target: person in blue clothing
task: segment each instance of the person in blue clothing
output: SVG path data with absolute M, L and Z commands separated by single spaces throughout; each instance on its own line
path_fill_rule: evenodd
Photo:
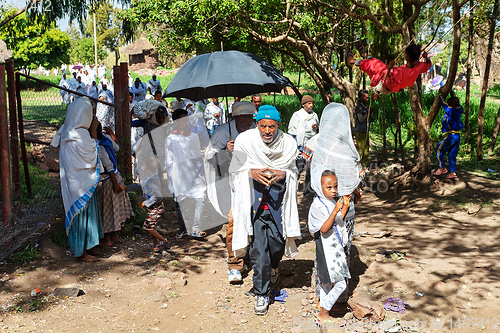
M 456 160 L 459 149 L 460 139 L 460 132 L 463 127 L 461 119 L 464 110 L 460 103 L 459 99 L 452 92 L 450 98 L 445 102 L 442 95 L 442 87 L 439 91 L 439 101 L 445 112 L 442 123 L 442 133 L 444 136 L 443 140 L 440 142 L 436 148 L 436 156 L 439 169 L 433 174 L 436 176 L 447 174 L 450 170 L 450 173 L 445 177 L 448 179 L 453 179 L 457 178 L 456 171 Z M 447 168 L 445 158 L 448 155 L 449 170 Z

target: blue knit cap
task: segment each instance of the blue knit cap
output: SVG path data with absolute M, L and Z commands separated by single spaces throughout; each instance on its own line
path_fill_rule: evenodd
M 280 115 L 278 111 L 274 106 L 270 105 L 264 105 L 260 106 L 256 116 L 256 120 L 257 122 L 261 120 L 262 119 L 269 119 L 274 120 L 280 122 Z

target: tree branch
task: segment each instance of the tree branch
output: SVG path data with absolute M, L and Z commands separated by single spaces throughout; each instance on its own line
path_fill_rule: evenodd
M 13 19 L 20 15 L 24 12 L 26 11 L 26 9 L 31 7 L 33 3 L 34 3 L 38 0 L 32 0 L 30 3 L 23 8 L 22 8 L 18 11 L 6 17 L 5 19 L 0 22 L 0 28 L 4 25 L 6 24 Z

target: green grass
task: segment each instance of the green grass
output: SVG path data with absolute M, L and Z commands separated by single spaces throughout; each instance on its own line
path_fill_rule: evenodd
M 40 258 L 40 252 L 33 247 L 33 245 L 28 245 L 23 250 L 15 252 L 7 257 L 7 262 L 16 264 L 20 264 L 25 265 L 36 259 Z
M 43 188 L 47 185 L 50 178 L 48 172 L 42 170 L 36 166 L 29 164 L 28 163 L 28 167 L 31 185 L 32 192 L 33 196 L 37 194 Z M 26 204 L 32 199 L 28 195 L 27 189 L 24 176 L 24 167 L 22 162 L 20 166 L 21 182 L 21 196 L 20 200 L 22 204 Z

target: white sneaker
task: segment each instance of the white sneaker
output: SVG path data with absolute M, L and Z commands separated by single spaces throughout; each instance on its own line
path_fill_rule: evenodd
M 269 301 L 267 297 L 263 296 L 257 296 L 256 302 L 255 304 L 254 313 L 257 315 L 263 315 L 267 314 L 268 310 Z
M 277 268 L 275 269 L 271 268 L 271 276 L 270 280 L 271 284 L 277 284 L 277 283 L 279 280 L 279 269 Z
M 242 277 L 240 271 L 236 269 L 232 269 L 228 272 L 229 276 L 228 278 L 230 283 L 235 282 L 240 282 L 242 281 Z

